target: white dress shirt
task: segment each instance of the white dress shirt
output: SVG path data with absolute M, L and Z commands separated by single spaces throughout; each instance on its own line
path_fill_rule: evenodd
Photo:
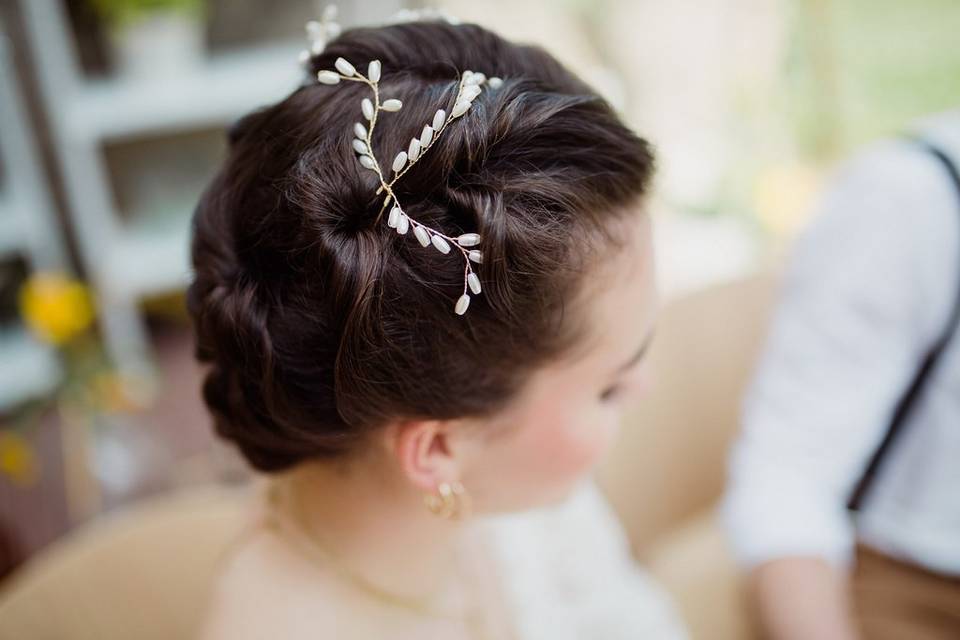
M 747 567 L 782 556 L 819 556 L 841 567 L 849 566 L 856 539 L 890 555 L 936 571 L 960 575 L 960 328 L 944 353 L 903 429 L 887 454 L 861 511 L 853 519 L 844 506 L 863 470 L 886 433 L 897 402 L 912 381 L 929 347 L 944 333 L 960 292 L 960 200 L 943 166 L 931 154 L 904 140 L 888 139 L 864 149 L 842 167 L 825 192 L 814 220 L 795 245 L 763 352 L 743 402 L 742 431 L 731 452 L 727 493 L 722 504 L 722 515 L 738 559 Z M 924 120 L 916 127 L 960 165 L 960 109 Z

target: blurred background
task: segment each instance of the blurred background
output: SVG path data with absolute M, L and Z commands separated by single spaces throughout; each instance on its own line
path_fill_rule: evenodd
M 72 529 L 119 506 L 184 485 L 241 481 L 247 474 L 235 453 L 215 441 L 200 398 L 201 371 L 194 361 L 182 294 L 189 279 L 188 226 L 194 203 L 224 154 L 224 127 L 249 110 L 282 98 L 304 79 L 296 55 L 306 44 L 304 24 L 323 10 L 308 0 L 0 0 L 0 578 Z M 854 145 L 901 130 L 912 118 L 960 105 L 960 4 L 952 0 L 707 0 L 689 3 L 661 0 L 452 0 L 430 4 L 459 19 L 489 26 L 512 39 L 541 44 L 597 88 L 638 132 L 656 144 L 661 161 L 654 203 L 662 286 L 668 300 L 735 280 L 774 264 L 806 220 L 824 176 Z M 357 0 L 338 3 L 341 25 L 378 24 L 405 7 L 422 7 L 397 0 Z

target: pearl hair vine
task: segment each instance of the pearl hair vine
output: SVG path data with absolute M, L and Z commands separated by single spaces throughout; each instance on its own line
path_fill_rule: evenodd
M 372 100 L 365 96 L 360 103 L 360 111 L 366 123 L 356 122 L 352 128 L 352 146 L 362 167 L 377 174 L 380 184 L 375 195 L 386 193 L 377 218 L 378 222 L 388 205 L 392 203 L 386 224 L 404 236 L 412 227 L 414 236 L 424 248 L 431 246 L 445 255 L 455 246 L 461 253 L 465 261 L 463 293 L 456 302 L 454 309 L 459 316 L 465 313 L 471 301 L 468 289 L 475 295 L 481 293 L 480 279 L 473 270 L 471 262 L 482 263 L 483 258 L 481 250 L 469 248 L 480 244 L 480 235 L 476 233 L 465 233 L 453 238 L 408 216 L 392 189 L 396 181 L 413 166 L 436 141 L 451 122 L 467 113 L 484 86 L 495 89 L 502 85 L 502 79 L 471 70 L 464 70 L 460 75 L 457 93 L 449 112 L 442 108 L 436 110 L 431 121 L 424 125 L 419 135 L 412 137 L 406 149 L 398 151 L 389 167 L 392 171 L 392 178 L 388 180 L 374 153 L 372 138 L 380 112 L 397 112 L 404 106 L 400 99 L 392 97 L 381 102 L 379 86 L 382 70 L 380 60 L 369 60 L 365 76 L 353 64 L 340 56 L 334 63 L 335 70 L 319 70 L 316 75 L 318 82 L 325 85 L 336 85 L 343 81 L 364 82 L 372 91 Z M 329 40 L 338 36 L 341 30 L 336 21 L 336 5 L 328 5 L 323 11 L 321 20 L 307 22 L 306 29 L 308 38 L 311 42 L 310 50 L 301 51 L 300 60 L 306 67 L 314 55 L 321 53 Z M 403 21 L 411 19 L 442 19 L 455 25 L 455 20 L 437 10 L 407 10 L 397 13 L 393 21 Z

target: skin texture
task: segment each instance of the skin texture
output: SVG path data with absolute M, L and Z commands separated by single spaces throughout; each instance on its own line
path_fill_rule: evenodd
M 760 565 L 750 574 L 750 589 L 764 636 L 774 640 L 798 640 L 812 638 L 827 640 L 856 640 L 860 637 L 855 628 L 847 591 L 847 576 L 821 559 L 800 557 L 790 557 L 771 561 Z
M 308 535 L 335 558 L 335 564 L 387 591 L 454 609 L 464 598 L 485 601 L 494 626 L 504 619 L 497 569 L 489 559 L 476 525 L 484 515 L 518 511 L 557 503 L 587 477 L 612 444 L 624 414 L 643 389 L 642 351 L 651 338 L 659 304 L 649 217 L 638 210 L 628 227 L 631 236 L 627 247 L 594 266 L 583 287 L 591 332 L 580 358 L 540 369 L 506 410 L 491 420 L 399 421 L 384 428 L 357 454 L 332 463 L 308 462 L 271 480 L 299 505 Z M 460 622 L 429 617 L 384 604 L 357 587 L 330 563 L 310 561 L 287 535 L 257 526 L 261 512 L 253 511 L 247 534 L 226 563 L 202 638 L 209 640 L 273 637 L 296 638 L 443 638 L 450 640 L 470 637 Z M 422 499 L 442 482 L 461 481 L 471 496 L 472 516 L 459 521 L 439 519 L 425 508 Z

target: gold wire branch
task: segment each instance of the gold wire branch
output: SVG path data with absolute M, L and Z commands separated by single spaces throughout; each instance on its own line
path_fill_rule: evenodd
M 398 152 L 391 163 L 394 176 L 388 181 L 373 149 L 372 139 L 380 111 L 395 112 L 403 107 L 401 99 L 393 98 L 380 102 L 379 83 L 381 72 L 380 60 L 369 61 L 366 76 L 344 58 L 338 56 L 334 65 L 336 70 L 321 70 L 317 72 L 318 82 L 328 85 L 336 85 L 342 80 L 366 83 L 371 88 L 374 102 L 365 97 L 361 102 L 361 112 L 370 125 L 365 126 L 359 122 L 354 124 L 352 146 L 362 167 L 375 172 L 381 182 L 375 194 L 386 193 L 376 220 L 378 223 L 388 205 L 393 202 L 386 224 L 404 236 L 412 225 L 414 235 L 423 247 L 431 245 L 446 255 L 453 246 L 460 250 L 465 262 L 463 293 L 455 303 L 455 312 L 459 315 L 465 314 L 470 302 L 469 290 L 478 295 L 481 291 L 480 282 L 470 263 L 482 263 L 482 251 L 468 248 L 479 245 L 480 237 L 477 233 L 465 233 L 454 238 L 407 216 L 392 187 L 431 147 L 452 121 L 464 115 L 481 92 L 482 84 L 495 89 L 503 83 L 498 77 L 487 78 L 485 74 L 468 70 L 460 74 L 457 93 L 449 113 L 442 108 L 436 111 L 431 122 L 423 126 L 420 136 L 412 137 L 407 149 Z

